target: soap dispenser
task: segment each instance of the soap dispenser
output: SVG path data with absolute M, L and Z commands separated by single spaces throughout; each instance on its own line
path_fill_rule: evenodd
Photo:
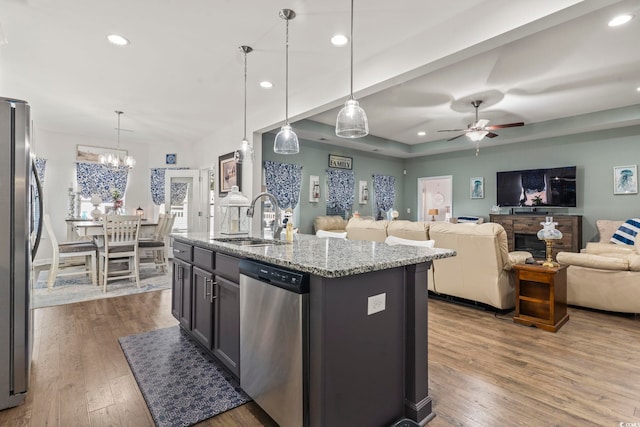
M 293 242 L 293 225 L 291 222 L 287 222 L 286 229 L 286 242 L 290 242 L 289 243 Z

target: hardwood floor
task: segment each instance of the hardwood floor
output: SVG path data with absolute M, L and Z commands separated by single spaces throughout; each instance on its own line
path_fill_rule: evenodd
M 509 316 L 496 316 L 489 312 L 431 299 L 429 303 L 429 365 L 430 391 L 437 416 L 428 426 L 617 426 L 621 423 L 640 423 L 640 318 L 569 308 L 571 319 L 556 334 L 515 324 Z M 117 341 L 118 337 L 178 324 L 170 314 L 171 290 L 38 309 L 34 311 L 35 327 L 31 388 L 24 405 L 0 412 L 0 426 L 153 426 L 152 419 Z M 274 426 L 269 419 L 253 402 L 198 424 L 202 426 Z

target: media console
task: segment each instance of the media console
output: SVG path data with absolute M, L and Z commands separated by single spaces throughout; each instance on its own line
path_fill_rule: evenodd
M 490 221 L 502 225 L 507 234 L 508 246 L 509 251 L 517 251 L 519 250 L 531 252 L 535 258 L 545 259 L 545 246 L 544 242 L 537 239 L 537 232 L 543 227 L 539 224 L 545 221 L 546 217 L 551 215 L 537 214 L 490 214 Z M 582 245 L 582 215 L 566 215 L 561 215 L 553 216 L 553 221 L 559 224 L 555 227 L 562 232 L 563 238 L 555 242 L 553 246 L 553 258 L 559 252 L 579 252 Z

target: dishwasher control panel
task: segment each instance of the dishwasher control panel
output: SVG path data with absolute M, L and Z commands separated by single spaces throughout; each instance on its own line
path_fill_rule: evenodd
M 309 293 L 309 274 L 286 269 L 268 264 L 245 259 L 240 261 L 239 267 L 240 273 L 258 280 L 298 293 Z

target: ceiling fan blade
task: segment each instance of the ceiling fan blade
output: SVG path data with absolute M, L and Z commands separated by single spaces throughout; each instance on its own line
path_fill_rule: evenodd
M 489 122 L 489 120 L 483 119 L 479 120 L 478 120 L 474 126 L 476 128 L 485 128 Z
M 494 125 L 486 127 L 487 130 L 489 130 L 505 128 L 515 127 L 524 126 L 524 123 L 522 122 L 519 122 L 515 123 L 510 123 L 506 124 Z
M 499 135 L 496 134 L 491 132 L 490 132 L 486 135 L 484 136 L 488 138 L 493 138 Z
M 452 141 L 465 135 L 464 133 L 462 134 L 461 134 L 447 140 L 448 141 Z
M 439 130 L 436 132 L 462 132 L 468 130 L 466 129 L 448 129 L 444 130 Z

